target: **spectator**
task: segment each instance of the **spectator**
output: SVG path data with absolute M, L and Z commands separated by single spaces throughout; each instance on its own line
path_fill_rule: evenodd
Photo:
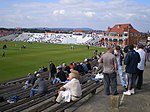
M 66 73 L 61 69 L 63 68 L 59 66 L 58 68 L 57 66 L 57 71 L 56 78 L 58 78 L 62 81 L 60 82 L 65 82 L 67 79 Z
M 72 63 L 70 63 L 69 68 L 72 69 L 74 68 L 74 64 Z
M 92 65 L 91 63 L 92 67 L 92 68 L 96 66 L 98 66 L 98 60 L 96 56 L 95 55 L 92 59 Z
M 112 95 L 116 95 L 118 94 L 117 89 L 117 77 L 116 73 L 117 69 L 117 64 L 115 56 L 112 54 L 113 50 L 114 49 L 110 46 L 107 46 L 107 52 L 101 56 L 100 61 L 99 61 L 101 65 L 101 62 L 103 67 L 104 81 L 104 89 L 105 95 L 110 95 L 110 86 L 111 88 Z
M 46 69 L 48 68 L 43 66 L 42 70 L 43 68 L 43 72 L 49 71 Z
M 93 56 L 96 56 L 98 52 L 97 50 L 94 50 L 93 54 L 95 55 Z
M 47 91 L 47 85 L 45 81 L 41 76 L 42 75 L 38 74 L 36 75 L 38 79 L 36 80 L 34 85 L 33 86 L 33 87 L 30 92 L 30 97 L 34 96 L 36 93 L 41 94 L 45 94 Z
M 122 51 L 120 46 L 116 46 L 116 50 L 114 50 L 114 54 L 116 58 L 117 62 L 117 66 L 118 72 L 120 79 L 120 81 L 123 88 L 124 86 L 125 90 L 127 86 L 126 83 L 126 82 L 123 75 L 122 65 L 122 61 L 124 57 L 124 55 Z
M 90 70 L 91 72 L 92 68 L 90 62 L 89 64 L 89 59 L 85 59 L 84 61 L 85 61 L 89 72 Z
M 34 84 L 36 80 L 36 79 L 35 75 L 33 75 L 29 73 L 28 76 L 28 78 L 26 82 L 25 81 L 25 86 L 22 87 L 25 89 L 26 89 L 34 85 Z
M 57 73 L 56 68 L 53 62 L 51 61 L 50 60 L 49 71 L 50 69 L 49 76 L 49 80 L 53 80 L 55 77 L 56 71 Z
M 78 62 L 77 63 L 74 69 L 80 73 L 81 74 L 85 73 L 84 72 L 83 66 Z
M 63 71 L 66 72 L 67 76 L 70 72 L 70 67 L 68 66 L 64 63 L 63 62 L 62 67 Z
M 83 69 L 85 74 L 88 73 L 88 69 L 86 63 L 84 62 L 82 63 Z
M 124 64 L 126 65 L 125 71 L 127 76 L 127 80 L 128 84 L 127 82 L 128 86 L 127 84 L 128 91 L 122 93 L 125 95 L 128 95 L 135 94 L 135 83 L 137 75 L 138 69 L 137 67 L 139 62 L 140 62 L 140 57 L 139 53 L 137 53 L 134 49 L 134 47 L 132 43 L 129 47 L 129 51 L 128 51 L 126 56 L 124 60 Z
M 79 81 L 74 73 L 70 73 L 69 75 L 69 79 L 70 81 L 66 84 L 64 86 L 60 87 L 58 94 L 58 96 L 56 100 L 56 102 L 60 103 L 62 100 L 65 100 L 66 102 L 75 101 L 79 100 L 82 94 L 81 86 Z M 65 97 L 66 96 L 68 97 Z
M 150 45 L 148 45 L 146 49 L 146 50 L 148 54 L 148 61 L 150 61 Z
M 141 61 L 140 60 L 140 64 L 139 62 L 138 64 L 137 68 L 138 66 L 137 80 L 137 89 L 141 89 L 141 87 L 143 83 L 143 76 L 144 68 L 146 64 L 146 54 L 144 50 L 143 49 L 144 47 L 141 43 L 140 45 L 139 43 L 137 52 L 139 53 Z
M 39 67 L 38 73 L 42 73 L 43 72 L 43 68 L 41 67 Z
M 77 79 L 80 80 L 80 77 L 79 72 L 73 69 L 70 69 L 70 72 L 75 74 Z
M 125 45 L 124 52 L 125 53 L 127 53 L 129 49 L 129 48 L 128 44 L 126 47 Z

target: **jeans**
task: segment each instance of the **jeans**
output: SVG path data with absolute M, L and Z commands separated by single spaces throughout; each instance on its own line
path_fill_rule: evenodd
M 137 88 L 140 89 L 141 89 L 141 87 L 143 83 L 143 74 L 144 70 L 139 70 L 138 68 L 137 79 L 136 77 L 137 83 Z
M 34 96 L 37 92 L 38 94 L 38 89 L 36 89 L 32 88 L 30 92 L 30 97 Z
M 58 78 L 55 78 L 52 83 L 52 84 L 56 84 L 61 82 L 62 81 Z
M 126 82 L 124 76 L 123 75 L 122 66 L 120 65 L 118 65 L 118 72 L 120 80 L 122 86 L 126 86 Z
M 126 72 L 128 84 L 128 90 L 134 89 L 135 87 L 135 85 L 137 74 L 133 74 L 127 73 Z
M 150 61 L 150 53 L 148 53 L 148 61 Z
M 112 95 L 116 95 L 118 93 L 117 90 L 117 76 L 115 72 L 111 74 L 103 73 L 104 75 L 104 89 L 105 95 L 110 95 L 110 86 L 111 88 Z

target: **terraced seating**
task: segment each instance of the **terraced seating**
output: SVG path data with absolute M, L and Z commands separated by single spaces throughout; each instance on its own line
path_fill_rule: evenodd
M 3 88 L 5 88 L 5 86 L 17 84 L 21 84 L 25 82 L 27 79 L 27 77 L 21 77 L 23 78 L 18 78 L 14 80 L 11 80 L 0 83 L 0 87 Z M 46 72 L 41 73 L 41 76 L 46 79 L 48 79 L 48 76 L 49 72 L 48 71 Z
M 0 103 L 0 111 L 4 111 L 5 110 L 13 108 L 11 107 L 16 107 L 22 105 L 23 105 L 28 102 L 32 101 L 32 100 L 40 98 L 40 97 L 44 95 L 39 94 L 34 96 L 30 98 L 29 96 L 30 90 L 31 88 L 26 89 L 28 90 L 23 90 L 19 93 L 14 95 L 17 95 L 20 97 L 20 101 L 19 99 L 18 102 L 12 104 L 5 102 L 7 101 Z M 56 89 L 57 89 L 63 84 L 61 83 L 57 84 L 53 85 L 52 84 L 51 86 L 49 82 L 48 89 L 48 93 L 50 93 Z M 11 94 L 13 95 L 15 94 Z
M 46 104 L 44 103 L 48 102 L 45 100 L 49 99 L 50 102 L 51 100 L 51 99 L 55 97 L 58 94 L 54 91 L 57 89 L 61 86 L 62 86 L 62 83 L 57 84 L 53 85 L 51 85 L 49 81 L 47 81 L 48 85 L 48 93 L 45 95 L 37 95 L 30 98 L 29 97 L 30 88 L 29 88 L 25 90 L 21 89 L 22 88 L 14 90 L 14 92 L 11 92 L 9 95 L 8 93 L 11 91 L 8 91 L 5 93 L 2 94 L 5 95 L 8 94 L 8 95 L 6 96 L 8 97 L 13 95 L 17 95 L 21 98 L 20 99 L 18 102 L 11 104 L 7 103 L 6 101 L 1 103 L 0 104 L 0 111 L 7 111 L 5 112 L 9 111 L 7 112 L 12 111 L 22 111 L 29 108 L 33 108 L 35 105 L 41 105 L 42 102 L 44 104 L 44 108 Z M 87 82 L 87 81 L 91 75 L 92 74 L 87 74 L 83 76 L 82 77 L 81 83 L 83 83 Z M 42 106 L 38 106 L 40 107 Z
M 45 112 L 62 112 L 66 109 L 73 105 L 74 104 L 79 101 L 86 96 L 90 94 L 95 94 L 97 88 L 98 88 L 103 85 L 101 82 L 90 81 L 90 82 L 85 83 L 82 87 L 82 93 L 83 93 L 81 98 L 80 99 L 80 100 L 73 102 L 71 102 L 67 103 L 67 102 L 60 104 L 56 104 L 47 108 L 48 109 L 42 110 L 41 111 L 42 107 L 41 109 L 37 109 L 39 110 L 35 112 L 42 112 L 40 111 Z

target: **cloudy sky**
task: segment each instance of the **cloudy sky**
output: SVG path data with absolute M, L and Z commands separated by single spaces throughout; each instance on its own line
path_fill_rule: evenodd
M 150 0 L 0 0 L 0 27 L 36 27 L 63 28 L 71 28 L 69 27 L 77 28 L 82 27 L 87 28 L 92 28 L 98 30 L 106 30 L 108 26 L 112 27 L 115 23 L 116 24 L 124 23 L 122 24 L 131 23 L 137 30 L 147 32 L 150 28 Z

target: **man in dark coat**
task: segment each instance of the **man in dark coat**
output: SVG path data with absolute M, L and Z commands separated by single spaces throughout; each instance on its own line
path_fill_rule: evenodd
M 138 69 L 137 67 L 139 62 L 140 62 L 140 57 L 139 53 L 134 50 L 134 45 L 132 44 L 130 45 L 129 46 L 129 51 L 128 51 L 126 56 L 124 60 L 124 64 L 126 65 L 125 71 L 126 71 L 128 86 L 127 84 L 128 88 L 128 91 L 127 91 L 122 94 L 126 95 L 130 95 L 135 93 L 135 84 L 137 75 Z
M 58 67 L 58 69 L 57 67 L 58 71 L 56 75 L 56 78 L 58 78 L 62 81 L 60 82 L 65 82 L 67 79 L 66 73 L 62 70 L 62 67 Z
M 57 73 L 56 68 L 53 62 L 51 61 L 50 60 L 49 71 L 50 69 L 49 76 L 49 80 L 53 80 L 55 77 L 56 71 Z

